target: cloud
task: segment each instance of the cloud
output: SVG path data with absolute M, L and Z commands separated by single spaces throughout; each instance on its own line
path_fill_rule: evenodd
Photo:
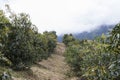
M 32 22 L 38 27 L 40 33 L 46 30 L 51 31 L 51 30 L 55 30 L 57 33 L 58 34 L 64 33 L 79 32 L 87 30 L 87 31 L 92 29 L 96 28 L 96 26 L 103 24 L 115 24 L 119 22 L 120 20 L 120 12 L 119 8 L 120 0 L 8 0 L 7 2 L 3 2 L 1 3 L 6 3 L 10 4 L 11 8 L 16 12 L 18 13 L 22 12 L 26 12 L 26 13 L 30 14 Z

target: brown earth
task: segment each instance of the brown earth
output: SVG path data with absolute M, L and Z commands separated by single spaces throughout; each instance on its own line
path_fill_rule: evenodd
M 66 48 L 64 44 L 62 43 L 57 43 L 57 46 L 54 53 L 46 60 L 44 60 L 31 67 L 31 68 L 30 70 L 26 72 L 27 71 L 18 72 L 18 74 L 22 75 L 23 78 L 14 78 L 14 80 L 76 80 L 76 78 L 68 78 L 66 74 L 67 74 L 67 73 L 70 69 L 66 62 L 65 63 L 64 51 L 65 53 L 65 48 Z

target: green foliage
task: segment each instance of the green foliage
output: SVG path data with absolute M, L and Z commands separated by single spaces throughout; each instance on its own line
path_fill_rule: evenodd
M 114 56 L 115 54 L 115 60 L 113 60 L 109 68 L 112 76 L 117 80 L 120 79 L 120 23 L 116 25 L 111 32 L 109 38 L 108 37 L 109 41 L 109 45 L 110 44 L 109 48 L 109 52 L 113 54 Z
M 50 31 L 52 32 L 44 32 L 43 35 L 45 35 L 46 40 L 49 40 L 47 41 L 48 49 L 48 50 L 50 53 L 53 52 L 53 51 L 56 46 L 57 39 L 56 41 L 57 37 L 56 32 L 54 31 Z
M 72 34 L 65 34 L 63 37 L 63 42 L 67 47 L 70 43 L 71 42 L 75 41 L 75 39 Z
M 69 46 L 66 51 L 65 54 L 66 60 L 69 65 L 70 67 L 71 65 L 71 70 L 75 72 L 74 74 L 73 72 L 73 75 L 77 75 L 77 76 L 81 75 L 81 64 L 80 66 L 82 59 L 79 55 L 81 53 L 79 52 L 80 46 Z
M 6 57 L 11 61 L 14 67 L 18 67 L 19 66 L 20 68 L 20 64 L 22 66 L 28 66 L 34 62 L 35 61 L 34 44 L 33 46 L 34 40 L 35 31 L 33 30 L 32 29 L 32 25 L 33 27 L 32 23 L 31 23 L 29 18 L 28 15 L 22 13 L 22 14 L 17 15 L 19 16 L 15 15 L 15 19 L 14 17 L 11 17 L 12 26 L 10 27 L 10 31 L 8 35 L 8 40 L 6 44 L 3 52 Z
M 71 44 L 72 42 L 72 45 L 68 46 L 67 47 L 65 54 L 67 63 L 70 65 L 72 70 L 76 76 L 83 77 L 87 80 L 119 80 L 120 76 L 120 45 L 120 36 L 119 38 L 120 32 L 120 26 L 119 24 L 115 26 L 115 27 L 111 32 L 109 37 L 107 39 L 104 35 L 104 34 L 99 38 L 96 39 L 98 40 L 83 40 L 79 42 L 77 43 L 79 44 L 75 44 L 74 41 L 69 42 L 67 45 Z
M 108 43 L 112 45 L 110 45 L 111 50 L 115 52 L 116 54 L 120 54 L 120 23 L 116 25 L 115 28 L 114 27 L 110 34 L 109 40 L 110 42 Z
M 50 54 L 54 52 L 54 48 L 56 47 L 57 37 L 56 33 L 57 32 L 53 33 L 55 31 L 50 31 L 52 32 L 45 32 L 42 34 L 38 34 L 37 33 L 36 38 L 34 43 L 36 51 L 36 57 L 38 58 L 35 58 L 39 61 L 43 59 L 48 59 L 46 58 L 50 56 Z
M 98 43 L 94 41 L 83 40 L 82 42 L 81 40 L 79 47 L 78 45 L 76 46 L 77 45 L 69 46 L 69 47 L 65 54 L 66 54 L 66 58 L 67 62 L 71 65 L 72 68 L 75 73 L 75 75 L 89 78 L 89 79 L 94 80 L 95 78 L 99 80 L 99 78 L 101 78 L 106 75 L 102 74 L 101 74 L 95 70 L 99 70 L 102 71 L 102 68 L 107 66 L 111 58 L 110 58 L 109 54 L 105 53 L 104 48 L 108 45 L 103 45 Z M 93 78 L 91 77 L 92 75 L 93 77 Z
M 11 62 L 6 58 L 2 52 L 3 52 L 3 48 L 4 49 L 7 42 L 6 40 L 7 40 L 9 29 L 10 24 L 9 19 L 5 16 L 3 11 L 1 9 L 0 11 L 0 65 L 11 65 Z
M 47 59 L 47 57 L 49 57 L 51 53 L 53 53 L 55 46 L 56 48 L 57 36 L 55 31 L 48 32 L 44 32 L 43 34 L 38 33 L 37 28 L 35 25 L 33 25 L 30 19 L 29 15 L 28 15 L 24 13 L 16 14 L 12 12 L 11 11 L 9 7 L 10 6 L 6 6 L 8 7 L 8 11 L 10 14 L 10 18 L 7 18 L 1 10 L 0 13 L 0 64 L 5 63 L 10 63 L 10 66 L 11 64 L 13 68 L 19 70 L 29 68 L 32 64 L 38 62 L 36 61 L 41 61 L 43 59 Z
M 12 64 L 10 60 L 6 58 L 3 54 L 0 53 L 0 66 L 10 66 Z

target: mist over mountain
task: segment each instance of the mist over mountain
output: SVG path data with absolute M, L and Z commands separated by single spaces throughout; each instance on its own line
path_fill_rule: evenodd
M 79 33 L 73 33 L 74 37 L 81 40 L 83 39 L 87 39 L 91 40 L 95 38 L 96 37 L 101 36 L 103 34 L 107 35 L 109 32 L 114 26 L 115 25 L 100 25 L 102 26 L 97 26 L 99 27 L 93 30 L 88 32 L 89 31 L 79 32 L 81 33 L 77 32 Z M 63 35 L 59 35 L 61 36 L 58 36 L 58 41 L 61 42 L 62 42 L 62 39 Z

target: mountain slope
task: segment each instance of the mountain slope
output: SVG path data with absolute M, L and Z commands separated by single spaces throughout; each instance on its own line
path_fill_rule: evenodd
M 19 78 L 14 78 L 14 80 L 76 80 L 76 78 L 68 78 L 68 76 L 66 75 L 70 69 L 70 68 L 65 61 L 64 52 L 66 47 L 65 46 L 63 43 L 57 43 L 57 46 L 54 53 L 46 60 L 44 60 L 32 66 L 30 70 L 28 71 L 15 72 L 18 74 L 17 77 Z M 15 75 L 13 75 L 15 76 L 17 75 Z
M 115 26 L 113 25 L 100 25 L 102 26 L 97 26 L 99 27 L 89 32 L 85 31 L 80 33 L 79 32 L 75 33 L 73 33 L 74 37 L 81 40 L 82 39 L 87 39 L 91 40 L 95 38 L 96 37 L 100 36 L 104 33 L 106 36 L 108 34 L 109 30 L 110 30 Z M 61 42 L 62 42 L 62 39 L 63 35 L 59 35 L 61 36 L 58 36 L 58 41 Z
M 96 29 L 89 32 L 85 32 L 87 31 L 80 33 L 74 34 L 74 36 L 78 39 L 90 39 L 91 40 L 95 38 L 96 37 L 100 36 L 104 33 L 106 36 L 110 30 L 115 26 L 113 25 L 100 25 L 102 26 L 98 26 L 100 27 Z

